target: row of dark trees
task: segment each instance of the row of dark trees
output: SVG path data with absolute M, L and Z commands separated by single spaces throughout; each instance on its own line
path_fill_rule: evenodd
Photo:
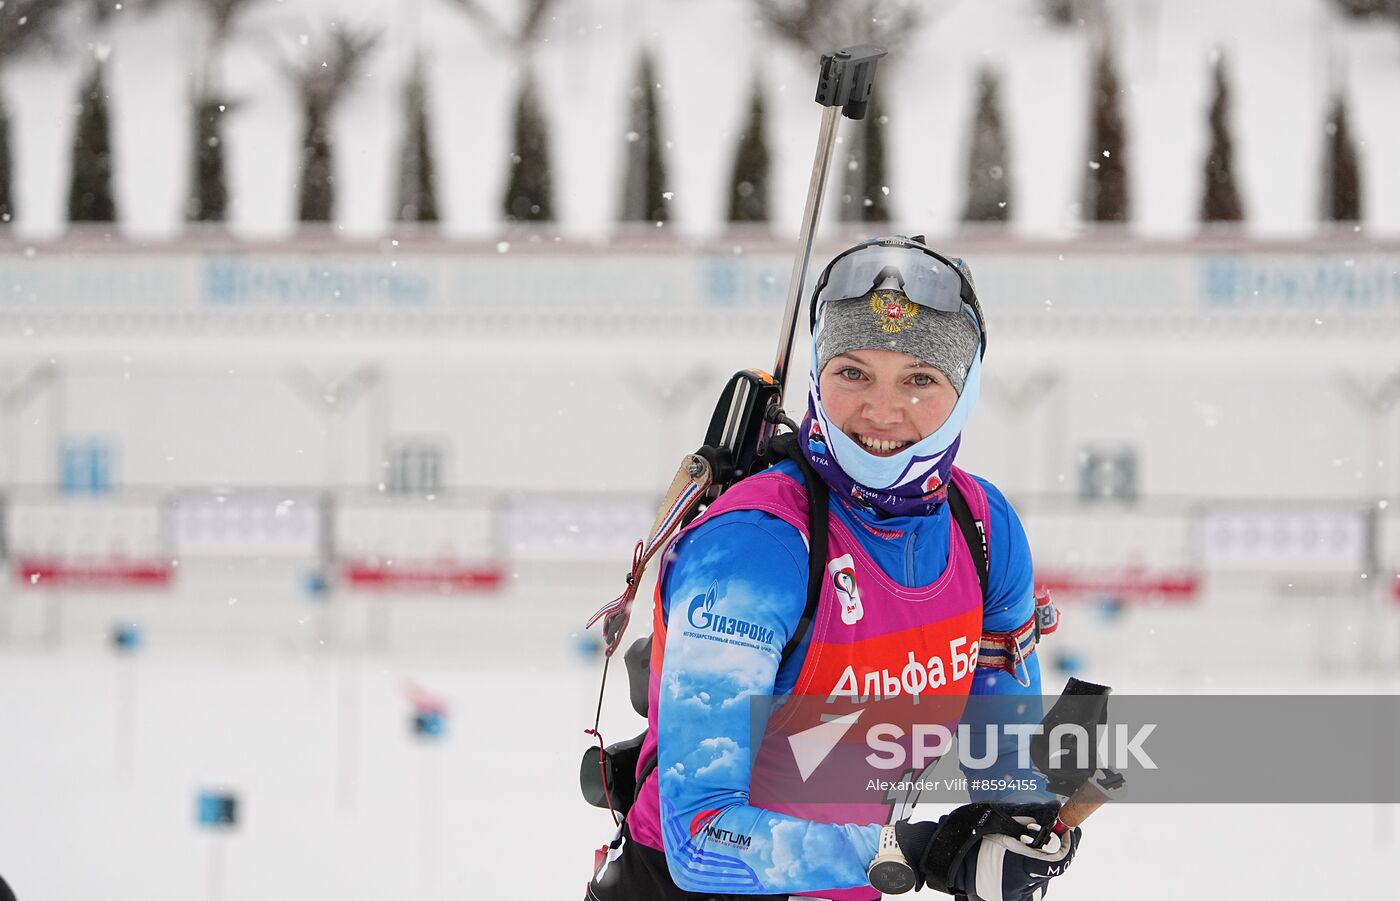
M 1121 104 L 1123 95 L 1112 50 L 1105 43 L 1094 53 L 1088 147 L 1082 190 L 1081 219 L 1089 223 L 1124 223 L 1132 219 L 1127 130 Z M 980 74 L 967 159 L 963 222 L 1003 224 L 1014 218 L 1009 145 L 1000 98 L 1000 79 L 994 69 L 984 68 Z M 1199 221 L 1205 224 L 1242 222 L 1247 216 L 1238 181 L 1230 117 L 1231 89 L 1226 58 L 1217 52 L 1212 62 L 1212 97 L 1206 122 L 1210 143 L 1202 163 Z M 1329 222 L 1360 223 L 1363 217 L 1361 168 L 1344 90 L 1336 90 L 1330 98 L 1323 127 L 1323 146 L 1319 219 Z M 888 120 L 879 106 L 877 94 L 867 119 L 856 126 L 841 197 L 841 217 L 848 221 L 887 221 L 891 218 L 886 175 L 885 128 Z M 755 87 L 748 121 L 735 154 L 730 186 L 729 222 L 767 221 L 768 152 L 764 135 L 762 93 Z
M 297 214 L 302 222 L 328 222 L 335 217 L 334 149 L 329 125 L 333 109 L 358 76 L 379 40 L 379 33 L 331 27 L 323 45 L 283 65 L 301 100 L 303 123 Z M 1114 56 L 1105 42 L 1095 54 L 1087 158 L 1083 176 L 1082 219 L 1091 222 L 1127 222 L 1131 216 L 1126 129 Z M 644 53 L 629 91 L 630 106 L 619 220 L 626 222 L 666 222 L 670 217 L 665 134 L 654 62 Z M 67 213 L 71 222 L 110 222 L 119 218 L 111 185 L 112 163 L 104 54 L 98 53 L 82 85 Z M 527 64 L 515 104 L 507 184 L 499 213 L 506 222 L 549 222 L 555 218 L 548 121 Z M 1015 218 L 1010 156 L 996 71 L 981 72 L 969 150 L 963 221 L 1003 224 Z M 190 222 L 221 222 L 228 214 L 222 126 L 237 102 L 222 95 L 216 71 L 206 70 L 198 81 L 192 105 L 192 173 L 185 211 Z M 405 112 L 393 217 L 400 222 L 438 222 L 439 208 L 424 65 L 418 62 L 405 85 Z M 877 93 L 865 120 L 846 129 L 843 177 L 837 200 L 842 220 L 879 222 L 891 219 L 885 138 L 888 121 Z M 770 221 L 770 161 L 763 90 L 755 83 L 734 154 L 728 190 L 727 220 L 738 224 Z M 1213 62 L 1214 95 L 1209 114 L 1210 147 L 1203 164 L 1201 222 L 1238 222 L 1246 217 L 1235 169 L 1229 114 L 1231 90 L 1224 58 Z M 1326 123 L 1321 219 L 1342 222 L 1362 221 L 1360 168 L 1343 92 L 1331 100 Z M 834 40 L 819 28 L 832 24 L 830 16 L 781 17 L 789 7 L 774 3 L 767 13 L 777 32 L 807 50 Z M 239 12 L 258 0 L 200 0 L 210 8 L 212 45 L 225 41 Z M 0 105 L 0 217 L 7 221 L 13 216 L 8 117 Z M 527 18 L 516 33 L 488 19 L 503 40 L 524 46 L 552 0 L 531 0 Z M 0 7 L 0 63 L 26 37 Z M 10 0 L 41 14 L 62 0 Z M 471 0 L 458 0 L 473 16 L 487 15 Z
M 119 217 L 113 190 L 105 48 L 100 43 L 109 22 L 119 11 L 131 16 L 177 3 L 169 0 L 0 0 L 0 76 L 7 62 L 37 47 L 58 48 L 73 34 L 85 35 L 96 51 L 81 86 L 69 186 L 68 219 L 73 222 L 113 222 Z M 361 74 L 383 33 L 378 30 L 350 28 L 332 23 L 315 44 L 304 39 L 301 53 L 283 53 L 282 69 L 297 92 L 303 119 L 297 217 L 306 223 L 332 220 L 336 198 L 334 151 L 330 128 L 333 110 Z M 221 222 L 227 218 L 229 202 L 223 136 L 225 123 L 241 102 L 225 93 L 220 64 L 222 52 L 249 11 L 266 0 L 177 0 L 197 12 L 203 27 L 202 67 L 193 77 L 191 110 L 192 172 L 184 210 L 191 222 Z M 400 221 L 435 222 L 439 216 L 423 63 L 417 62 L 405 88 L 407 119 L 403 133 L 394 216 Z M 517 152 L 512 155 L 513 169 L 520 169 L 527 160 L 538 166 L 543 178 L 513 178 L 505 205 L 508 218 L 553 218 L 549 195 L 547 145 L 539 139 L 544 123 L 528 80 L 517 105 Z M 478 0 L 445 0 L 459 8 L 491 43 L 525 59 L 558 0 L 521 0 L 507 21 Z M 14 218 L 9 118 L 0 93 L 0 222 Z
M 1093 222 L 1128 222 L 1131 218 L 1131 196 L 1126 159 L 1127 134 L 1120 103 L 1123 95 L 1111 50 L 1105 44 L 1097 51 L 1093 71 L 1088 169 L 1084 184 L 1083 220 Z M 1247 215 L 1238 182 L 1230 117 L 1232 93 L 1225 56 L 1217 52 L 1212 62 L 1212 98 L 1208 114 L 1209 145 L 1203 161 L 1199 221 L 1206 224 L 1241 222 Z M 1351 135 L 1346 94 L 1338 89 L 1330 99 L 1323 130 L 1324 142 L 1319 219 L 1330 222 L 1359 223 L 1363 216 L 1360 166 L 1355 138 Z M 995 105 L 984 96 L 978 115 Z M 980 165 L 974 152 L 970 168 L 975 174 Z M 1004 154 L 994 162 L 1004 167 Z
M 299 219 L 308 222 L 330 221 L 335 207 L 334 150 L 329 130 L 332 111 L 379 40 L 377 33 L 331 28 L 324 44 L 283 65 L 301 97 L 303 124 L 300 175 L 297 185 Z M 225 174 L 223 126 L 239 102 L 222 91 L 218 60 L 238 21 L 264 0 L 180 0 L 198 8 L 209 26 L 204 68 L 196 79 L 192 106 L 193 172 L 185 210 L 190 222 L 220 222 L 227 216 L 229 195 Z M 875 41 L 893 50 L 931 17 L 923 0 L 751 0 L 756 14 L 778 38 L 810 55 L 862 41 Z M 652 62 L 644 55 L 631 89 L 627 155 L 619 217 L 624 221 L 666 221 L 671 217 L 661 113 Z M 111 185 L 112 166 L 104 60 L 98 59 L 84 79 L 70 185 L 69 219 L 75 222 L 113 221 L 118 215 Z M 508 182 L 500 212 L 505 221 L 550 221 L 555 217 L 547 122 L 533 79 L 526 75 L 516 99 Z M 434 223 L 439 214 L 423 68 L 420 63 L 409 80 L 394 219 Z M 872 106 L 872 127 L 859 131 L 848 148 L 842 212 L 847 219 L 888 220 L 883 112 Z M 768 158 L 763 97 L 756 89 L 736 159 L 728 217 L 737 223 L 769 220 Z M 0 67 L 10 56 L 5 43 L 6 30 L 28 39 L 48 30 L 61 11 L 76 11 L 91 33 L 120 7 L 132 13 L 158 8 L 174 0 L 128 0 L 119 7 L 106 0 L 0 0 Z M 479 0 L 446 0 L 460 8 L 491 44 L 509 49 L 528 74 L 530 47 L 536 43 L 558 0 L 520 0 L 516 14 L 504 19 Z M 0 215 L 13 216 L 7 118 L 0 108 Z
M 323 66 L 308 67 L 300 82 L 304 122 L 297 212 L 302 222 L 325 222 L 334 219 L 335 181 L 329 119 L 335 101 L 374 42 L 373 36 L 338 33 Z M 1087 158 L 1083 184 L 1082 218 L 1088 222 L 1128 222 L 1132 211 L 1126 131 L 1118 76 L 1111 51 L 1100 49 L 1094 62 Z M 666 222 L 671 217 L 664 134 L 653 60 L 643 55 L 632 87 L 620 219 L 625 222 Z M 964 222 L 1005 223 L 1015 218 L 1010 156 L 997 73 L 987 68 L 981 74 L 968 154 Z M 549 129 L 534 80 L 526 77 L 516 99 L 508 178 L 500 213 L 506 222 L 549 222 L 555 219 Z M 108 222 L 118 218 L 111 185 L 112 167 L 104 61 L 96 60 L 83 84 L 69 195 L 70 222 Z M 880 222 L 891 220 L 885 139 L 888 120 L 877 99 L 865 120 L 847 130 L 847 158 L 838 200 L 842 220 Z M 394 214 L 398 222 L 438 222 L 439 212 L 424 72 L 416 65 L 406 84 L 406 111 Z M 1213 62 L 1213 94 L 1207 125 L 1211 141 L 1203 163 L 1200 221 L 1207 223 L 1239 222 L 1245 218 L 1230 125 L 1231 88 L 1223 56 Z M 728 189 L 727 220 L 736 224 L 770 221 L 770 158 L 763 91 L 755 84 L 734 154 Z M 1324 164 L 1320 219 L 1337 222 L 1362 221 L 1361 171 L 1344 93 L 1332 98 L 1324 127 Z M 213 97 L 200 100 L 194 111 L 194 173 L 187 211 L 190 221 L 222 222 L 228 201 L 220 126 L 230 106 Z M 0 212 L 10 215 L 8 135 L 0 116 Z

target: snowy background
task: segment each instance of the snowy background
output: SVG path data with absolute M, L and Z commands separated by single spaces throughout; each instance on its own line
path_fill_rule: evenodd
M 254 5 L 225 53 L 232 237 L 183 231 L 188 99 L 203 28 L 189 3 L 172 2 L 9 63 L 0 79 L 11 117 L 16 219 L 0 253 L 0 446 L 7 574 L 0 595 L 0 870 L 22 899 L 577 898 L 612 821 L 580 800 L 575 782 L 600 667 L 580 623 L 619 590 L 629 551 L 680 455 L 695 447 L 724 377 L 741 366 L 768 366 L 815 138 L 814 61 L 773 38 L 741 0 L 582 0 L 561 4 L 531 55 L 552 129 L 558 233 L 507 231 L 499 222 L 513 100 L 523 63 L 448 2 L 291 0 Z M 992 320 L 987 389 L 959 461 L 1003 486 L 1025 518 L 1040 571 L 1106 584 L 1066 593 L 1064 627 L 1044 649 L 1047 692 L 1073 673 L 1129 693 L 1395 693 L 1400 690 L 1400 416 L 1400 118 L 1400 27 L 1344 21 L 1322 0 L 1112 1 L 1128 127 L 1134 218 L 1124 231 L 1084 228 L 1077 206 L 1086 160 L 1089 35 L 1048 25 L 1030 0 L 941 2 L 879 74 L 889 120 L 891 227 L 923 232 L 972 261 Z M 1056 897 L 1378 897 L 1400 845 L 1395 806 L 1128 806 L 1099 812 Z M 339 204 L 329 235 L 294 223 L 300 110 L 277 61 L 331 20 L 388 28 L 383 45 L 334 116 Z M 641 48 L 656 52 L 674 218 L 659 237 L 617 227 L 628 87 Z M 74 105 L 93 42 L 109 54 L 118 226 L 70 234 L 64 218 Z M 1017 213 L 1007 236 L 958 230 L 976 71 L 985 62 L 1001 70 Z M 417 46 L 426 48 L 443 220 L 440 236 L 395 232 L 390 223 L 404 77 Z M 1240 234 L 1196 237 L 1211 52 L 1226 50 L 1234 83 L 1236 162 L 1248 217 Z M 731 155 L 754 77 L 769 85 L 773 234 L 726 233 L 722 215 Z M 1335 234 L 1317 225 L 1324 104 L 1338 79 L 1345 81 L 1363 169 L 1366 218 L 1361 234 Z M 1075 500 L 1084 459 L 1124 446 L 1136 455 L 1139 500 L 1095 505 Z M 163 586 L 52 584 L 22 568 L 36 558 L 77 566 L 168 565 Z M 443 465 L 431 496 L 385 497 L 386 460 L 401 446 L 428 448 Z M 390 560 L 435 574 L 428 588 L 373 592 L 338 567 Z M 235 830 L 200 829 L 195 796 L 211 789 L 236 793 L 242 814 Z M 602 727 L 611 742 L 639 730 L 615 671 Z M 446 708 L 446 735 L 428 742 L 408 728 L 420 704 Z M 1195 579 L 1186 597 L 1124 589 L 1124 580 Z M 452 567 L 501 584 L 482 591 L 437 591 Z M 122 654 L 109 641 L 119 624 L 138 626 L 141 647 Z M 830 222 L 821 253 L 843 241 Z M 508 21 L 516 4 L 487 4 Z

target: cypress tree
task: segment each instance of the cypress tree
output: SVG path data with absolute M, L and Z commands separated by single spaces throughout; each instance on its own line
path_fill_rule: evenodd
M 878 90 L 872 94 L 865 118 L 852 131 L 852 141 L 843 182 L 841 220 L 849 222 L 888 222 L 890 218 L 885 143 L 885 129 L 888 123 Z
M 435 223 L 439 221 L 436 191 L 436 179 L 427 106 L 427 91 L 425 71 L 420 57 L 415 66 L 405 88 L 405 106 L 407 118 L 400 158 L 396 219 L 401 222 Z
M 983 68 L 979 78 L 979 93 L 968 160 L 968 193 L 962 220 L 969 222 L 1007 222 L 1011 217 L 1010 202 L 1011 198 L 1010 183 L 1007 172 L 1008 146 L 1000 109 L 999 77 L 991 68 Z
M 12 195 L 12 186 L 13 176 L 10 137 L 10 117 L 7 105 L 4 102 L 3 93 L 0 93 L 0 226 L 6 226 L 13 222 L 14 214 Z
M 191 112 L 192 148 L 190 178 L 185 206 L 186 220 L 192 222 L 223 222 L 226 218 L 229 199 L 223 138 L 223 118 L 237 106 L 224 96 L 220 88 L 221 80 L 220 54 L 232 35 L 235 22 L 251 6 L 260 0 L 195 0 L 205 14 L 208 33 L 203 49 L 202 67 L 195 82 Z M 157 7 L 164 0 L 146 0 L 139 9 Z M 123 8 L 132 9 L 132 3 L 126 2 Z
M 329 133 L 329 107 L 303 96 L 303 128 L 298 218 L 302 222 L 327 222 L 332 219 L 334 204 L 334 162 Z
M 1127 222 L 1130 218 L 1130 192 L 1125 158 L 1126 128 L 1119 104 L 1119 80 L 1110 47 L 1105 42 L 1100 45 L 1096 55 L 1091 95 L 1091 118 L 1088 169 L 1084 185 L 1083 215 L 1087 222 Z
M 648 221 L 665 222 L 669 220 L 669 203 L 666 197 L 666 171 L 663 153 L 663 143 L 653 64 L 649 53 L 644 52 L 638 66 L 636 81 L 630 91 L 631 111 L 624 182 L 624 191 L 621 218 L 624 222 Z
M 1204 192 L 1201 205 L 1201 219 L 1202 223 L 1225 222 L 1237 222 L 1244 219 L 1244 211 L 1236 180 L 1233 163 L 1233 142 L 1229 124 L 1230 91 L 1223 54 L 1216 54 L 1213 64 L 1214 94 L 1209 113 L 1211 141 L 1204 164 Z
M 226 218 L 228 195 L 222 133 L 222 118 L 230 106 L 219 98 L 205 97 L 194 103 L 194 117 L 193 177 L 190 194 L 186 206 L 186 219 L 191 222 L 222 222 Z
M 311 54 L 307 62 L 291 71 L 298 83 L 303 112 L 303 128 L 298 206 L 298 219 L 306 224 L 332 221 L 335 206 L 334 159 L 330 130 L 332 111 L 358 73 L 363 61 L 378 43 L 380 32 L 355 32 L 337 28 L 332 32 L 329 47 L 321 52 Z
M 69 222 L 113 222 L 117 218 L 111 183 L 112 165 L 104 60 L 96 59 L 81 89 L 79 114 L 73 149 L 68 208 Z
M 735 153 L 730 181 L 728 221 L 732 223 L 745 222 L 767 222 L 769 218 L 769 167 L 770 159 L 765 130 L 765 103 L 760 83 L 754 81 L 747 123 L 739 138 Z
M 1349 130 L 1347 103 L 1344 95 L 1339 91 L 1332 100 L 1325 128 L 1325 137 L 1322 213 L 1323 220 L 1333 222 L 1360 223 L 1363 217 L 1358 154 L 1355 142 Z
M 520 86 L 515 105 L 512 153 L 510 157 L 510 175 L 503 201 L 503 214 L 507 222 L 549 222 L 554 220 L 548 126 L 539 101 L 533 74 L 528 72 Z

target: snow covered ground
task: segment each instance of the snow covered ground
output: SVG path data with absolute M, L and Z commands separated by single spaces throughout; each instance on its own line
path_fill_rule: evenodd
M 464 604 L 438 598 L 399 603 L 380 621 L 365 602 L 338 598 L 337 628 L 321 628 L 316 606 L 291 598 L 259 598 L 247 580 L 227 579 L 240 601 L 199 606 L 178 599 L 142 603 L 117 596 L 68 597 L 56 647 L 26 628 L 24 607 L 13 610 L 10 641 L 0 646 L 0 799 L 0 866 L 23 900 L 105 898 L 152 900 L 578 898 L 595 848 L 611 833 L 609 816 L 579 799 L 575 775 L 597 691 L 598 661 L 577 651 L 575 636 L 591 590 L 601 591 L 604 579 L 573 571 L 529 577 L 521 590 Z M 1400 810 L 1393 806 L 1129 804 L 1100 811 L 1087 829 L 1083 855 L 1055 888 L 1061 898 L 1373 898 L 1389 880 L 1400 842 Z M 1229 638 L 1252 630 L 1247 610 L 1232 618 L 1209 605 L 1196 608 L 1134 608 L 1110 624 L 1084 606 L 1071 607 L 1048 648 L 1088 649 L 1083 677 L 1112 683 L 1118 693 L 1397 693 L 1400 674 L 1394 663 L 1362 668 L 1346 657 L 1327 659 L 1354 627 L 1345 611 L 1257 610 L 1251 625 L 1271 646 L 1231 657 Z M 195 824 L 195 794 L 213 788 L 238 794 L 242 822 L 228 834 L 209 833 Z M 439 696 L 448 709 L 447 736 L 432 744 L 412 736 L 410 696 L 418 690 Z M 620 671 L 614 673 L 602 728 L 611 742 L 642 727 L 627 705 Z M 143 623 L 147 645 L 123 658 L 106 646 L 105 627 L 125 616 Z M 360 640 L 386 622 L 391 626 L 383 642 Z M 1065 677 L 1051 671 L 1046 691 L 1057 691 Z M 277 619 L 272 627 L 249 630 L 258 617 Z M 1395 617 L 1371 621 L 1394 633 Z

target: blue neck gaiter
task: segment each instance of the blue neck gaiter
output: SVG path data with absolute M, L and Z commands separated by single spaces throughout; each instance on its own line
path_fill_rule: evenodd
M 981 354 L 974 356 L 958 401 L 940 429 L 888 458 L 871 454 L 828 419 L 821 402 L 818 373 L 810 372 L 807 414 L 800 427 L 800 442 L 803 452 L 815 470 L 836 494 L 891 516 L 929 515 L 943 503 L 963 428 L 980 394 Z

